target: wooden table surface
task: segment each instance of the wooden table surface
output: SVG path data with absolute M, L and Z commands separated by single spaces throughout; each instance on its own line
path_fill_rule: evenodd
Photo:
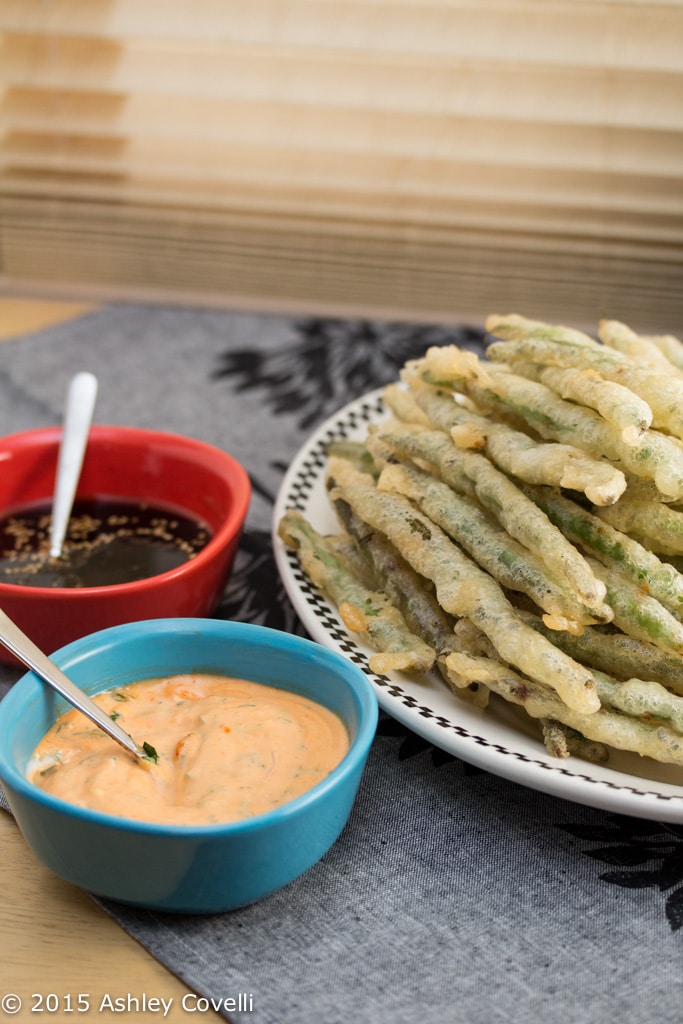
M 148 1017 L 174 1023 L 193 1020 L 216 1021 L 223 1019 L 211 1010 L 198 1011 L 196 1001 L 188 989 L 129 936 L 86 894 L 51 874 L 30 853 L 12 817 L 0 810 L 0 1020 L 85 1020 L 137 1022 Z M 0 341 L 80 316 L 92 307 L 79 304 L 6 297 L 0 296 Z M 115 1004 L 117 999 L 128 999 L 128 995 L 141 1001 L 142 997 L 173 1000 L 169 1013 L 134 1012 L 135 1002 Z M 17 995 L 23 1004 L 17 1012 L 12 997 Z M 189 997 L 185 1007 L 182 998 Z

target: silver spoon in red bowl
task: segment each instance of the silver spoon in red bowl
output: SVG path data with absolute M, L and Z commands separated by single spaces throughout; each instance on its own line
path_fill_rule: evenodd
M 60 557 L 81 472 L 96 400 L 98 387 L 97 378 L 90 372 L 79 372 L 71 380 L 67 393 L 62 438 L 59 449 L 50 533 L 50 557 L 55 559 Z

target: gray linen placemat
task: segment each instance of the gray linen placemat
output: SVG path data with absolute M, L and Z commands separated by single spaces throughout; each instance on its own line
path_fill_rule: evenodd
M 196 992 L 219 1003 L 228 1019 L 256 1024 L 416 1024 L 542 1024 L 549 1019 L 630 1024 L 682 1021 L 683 828 L 612 815 L 547 796 L 462 764 L 383 715 L 356 804 L 345 832 L 323 860 L 296 882 L 251 908 L 212 917 L 167 916 L 102 902 L 108 913 Z M 234 574 L 217 614 L 302 632 L 276 576 L 269 536 L 272 504 L 286 465 L 315 426 L 347 401 L 395 377 L 399 365 L 431 344 L 450 340 L 478 347 L 477 330 L 121 306 L 0 346 L 0 433 L 59 422 L 67 382 L 76 370 L 91 369 L 101 380 L 96 420 L 179 431 L 227 448 L 250 468 L 255 493 Z M 17 679 L 17 671 L 0 667 L 0 695 Z M 242 992 L 245 1010 L 230 1012 Z M 193 1018 L 179 1007 L 177 1019 Z
M 401 749 L 412 742 L 389 725 L 388 734 L 378 736 L 352 818 L 336 846 L 303 877 L 258 905 L 211 919 L 167 917 L 110 907 L 111 914 L 188 983 L 220 999 L 251 993 L 254 1011 L 229 1016 L 235 1021 L 280 1024 L 299 1022 L 394 1024 L 540 1024 L 549 1020 L 643 1022 L 681 1021 L 680 938 L 673 933 L 664 913 L 666 894 L 639 864 L 674 857 L 681 863 L 682 839 L 659 826 L 615 817 L 532 792 L 482 772 L 473 772 L 455 760 L 443 763 L 427 748 L 401 760 Z M 616 867 L 631 883 L 613 885 L 603 879 Z

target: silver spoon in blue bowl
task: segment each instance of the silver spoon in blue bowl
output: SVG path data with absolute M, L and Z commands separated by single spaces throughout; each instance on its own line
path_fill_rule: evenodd
M 66 676 L 58 666 L 33 643 L 30 639 L 6 613 L 0 609 L 0 642 L 23 664 L 30 669 L 44 682 L 55 690 L 96 725 L 131 754 L 140 762 L 156 762 L 158 756 L 155 748 L 145 742 L 140 746 L 101 708 Z

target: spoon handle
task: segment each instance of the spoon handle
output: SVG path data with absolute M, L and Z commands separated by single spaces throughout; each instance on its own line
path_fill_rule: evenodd
M 68 678 L 0 608 L 0 642 L 24 664 L 111 737 L 139 760 L 145 758 L 145 753 L 126 732 L 111 719 L 108 714 L 93 701 Z
M 50 556 L 56 558 L 60 556 L 81 470 L 96 399 L 98 386 L 97 378 L 92 373 L 82 372 L 74 376 L 68 389 L 62 439 L 58 458 L 56 490 L 52 518 L 50 545 Z

